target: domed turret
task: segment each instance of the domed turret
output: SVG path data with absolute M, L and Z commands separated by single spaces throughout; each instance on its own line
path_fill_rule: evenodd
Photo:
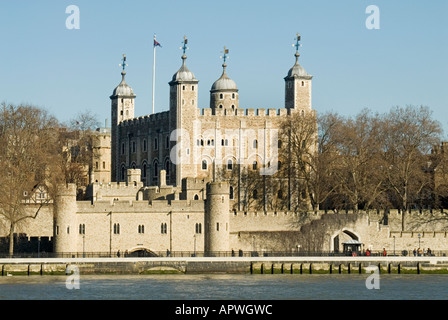
M 226 72 L 226 66 L 227 68 L 226 60 L 228 57 L 229 50 L 224 47 L 224 57 L 223 55 L 224 62 L 222 66 L 223 70 L 221 77 L 213 83 L 210 92 L 210 106 L 214 111 L 217 109 L 229 110 L 233 111 L 238 108 L 239 103 L 238 90 L 236 83 L 231 79 L 228 76 Z
M 295 57 L 296 57 L 296 61 L 293 67 L 289 70 L 286 78 L 295 78 L 308 80 L 312 79 L 312 76 L 308 74 L 304 68 L 299 64 L 298 59 L 300 55 L 298 52 L 296 52 Z
M 113 92 L 112 97 L 119 97 L 117 96 L 124 97 L 135 97 L 135 95 L 131 87 L 126 83 L 125 78 L 126 73 L 124 70 L 121 74 L 122 76 L 122 80 L 120 84 L 115 88 Z
M 187 58 L 188 57 L 184 54 L 182 57 L 183 62 L 181 68 L 173 75 L 172 80 L 173 82 L 186 81 L 195 81 L 197 80 L 194 75 L 187 67 L 185 62 Z

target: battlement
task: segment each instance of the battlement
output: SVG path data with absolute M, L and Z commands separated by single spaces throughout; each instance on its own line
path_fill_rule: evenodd
M 141 116 L 136 118 L 125 120 L 120 123 L 120 125 L 125 126 L 137 126 L 141 125 L 158 123 L 161 121 L 165 120 L 169 120 L 169 111 L 163 111 L 165 112 L 161 112 L 149 115 Z
M 234 116 L 243 118 L 246 117 L 273 117 L 278 116 L 280 117 L 288 115 L 288 110 L 284 108 L 277 109 L 273 108 L 263 108 L 233 109 L 235 110 L 227 109 L 218 109 L 204 108 L 199 111 L 199 117 L 226 116 Z

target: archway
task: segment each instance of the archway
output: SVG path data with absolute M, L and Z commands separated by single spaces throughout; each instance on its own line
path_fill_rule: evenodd
M 333 253 L 338 253 L 342 252 L 343 247 L 342 246 L 343 242 L 350 240 L 355 240 L 360 241 L 360 237 L 357 233 L 352 230 L 347 228 L 342 228 L 344 229 L 339 230 L 332 235 L 330 239 L 330 251 L 335 252 Z
M 158 255 L 156 253 L 149 249 L 144 247 L 136 247 L 127 251 L 125 254 L 126 257 L 157 257 Z

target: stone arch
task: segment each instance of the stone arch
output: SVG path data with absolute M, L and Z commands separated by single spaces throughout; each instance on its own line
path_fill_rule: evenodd
M 360 241 L 361 240 L 359 234 L 351 229 L 345 227 L 333 233 L 330 239 L 330 252 L 342 252 L 342 244 L 344 237 L 347 238 Z
M 158 256 L 155 252 L 148 248 L 140 246 L 137 246 L 127 250 L 127 256 L 134 257 L 156 257 Z

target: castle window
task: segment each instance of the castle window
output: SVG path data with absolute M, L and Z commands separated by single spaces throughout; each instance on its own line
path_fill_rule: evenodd
M 253 143 L 253 148 L 256 149 L 257 149 L 258 145 L 258 141 L 256 140 L 254 140 Z
M 121 180 L 124 181 L 125 177 L 125 167 L 126 166 L 122 165 L 121 170 Z
M 217 223 L 216 226 L 216 230 L 219 231 L 219 223 Z
M 219 98 L 222 99 L 223 99 L 223 94 L 220 94 Z
M 305 85 L 304 81 L 302 81 L 301 84 L 302 87 L 306 86 Z
M 233 162 L 230 158 L 227 163 L 227 168 L 228 170 L 232 170 L 233 168 Z
M 147 141 L 145 138 L 143 141 L 143 151 L 146 152 L 147 150 Z
M 165 144 L 165 148 L 168 149 L 169 149 L 170 145 L 170 137 L 168 134 L 166 137 Z
M 201 234 L 202 232 L 202 224 L 200 223 L 196 223 L 195 226 L 195 233 L 197 234 Z
M 158 177 L 158 170 L 159 170 L 158 166 L 158 162 L 156 159 L 153 164 L 154 172 L 153 177 L 154 175 L 154 178 Z
M 207 160 L 203 160 L 202 163 L 202 170 L 207 170 L 208 164 L 207 165 Z
M 283 199 L 283 191 L 282 190 L 278 190 L 278 191 L 277 195 L 278 199 Z
M 258 165 L 256 160 L 255 162 L 254 160 L 252 167 L 253 170 L 257 170 L 257 165 Z
M 165 167 L 166 175 L 168 176 L 170 173 L 170 161 L 171 160 L 167 159 L 165 161 Z
M 222 109 L 224 107 L 221 105 L 219 105 L 219 108 Z
M 97 160 L 95 164 L 95 169 L 98 170 L 99 168 L 99 164 Z
M 158 150 L 158 140 L 156 137 L 154 140 L 154 150 Z
M 193 85 L 191 90 L 194 91 L 195 89 L 195 87 Z
M 278 140 L 278 149 L 281 149 L 282 147 L 282 141 L 280 140 Z
M 199 200 L 199 196 L 196 194 L 195 193 L 194 200 Z
M 183 88 L 184 92 L 186 88 L 184 85 Z
M 85 235 L 85 224 L 80 224 L 79 227 L 79 234 L 81 234 Z
M 104 160 L 102 164 L 103 169 L 106 169 L 106 163 Z
M 125 143 L 122 143 L 121 148 L 121 154 L 124 155 L 125 153 Z
M 232 93 L 232 99 L 235 99 L 235 93 Z
M 132 152 L 135 153 L 136 151 L 136 144 L 134 140 L 132 143 Z
M 230 186 L 229 194 L 229 198 L 232 199 L 234 199 L 234 191 L 233 186 Z
M 114 234 L 120 234 L 120 224 L 116 223 L 115 223 L 113 228 L 114 230 Z
M 161 226 L 161 234 L 167 234 L 167 225 L 166 223 L 162 223 Z
M 148 163 L 144 162 L 142 168 L 142 177 L 145 178 L 147 177 L 147 164 Z
M 144 225 L 138 225 L 138 233 L 140 234 L 144 234 Z

